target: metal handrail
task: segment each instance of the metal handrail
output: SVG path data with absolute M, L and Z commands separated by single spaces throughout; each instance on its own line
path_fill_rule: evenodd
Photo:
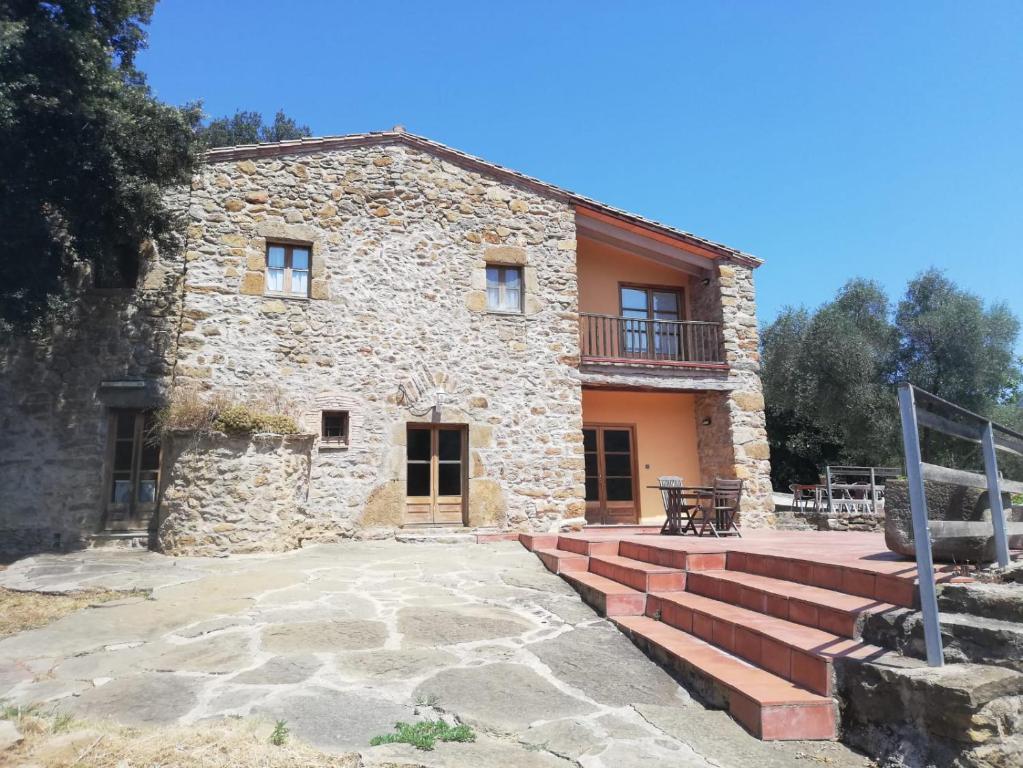
M 919 426 L 982 444 L 986 484 L 988 492 L 997 562 L 1003 568 L 1009 564 L 1008 540 L 997 461 L 997 450 L 1020 453 L 1022 435 L 906 382 L 899 384 L 899 401 L 911 508 L 921 605 L 928 665 L 935 667 L 942 666 L 944 662 L 935 584 L 934 571 L 925 487 L 924 483 L 926 470 L 940 469 L 923 463 L 920 445 Z M 964 420 L 958 421 L 947 417 L 950 415 Z

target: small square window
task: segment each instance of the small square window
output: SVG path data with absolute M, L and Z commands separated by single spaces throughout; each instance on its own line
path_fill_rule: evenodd
M 345 411 L 323 411 L 321 417 L 321 442 L 339 445 L 347 445 L 349 437 L 349 413 Z
M 266 255 L 266 292 L 271 294 L 305 298 L 309 297 L 311 250 L 309 246 L 277 243 L 268 243 Z
M 496 312 L 517 313 L 522 313 L 522 304 L 523 284 L 522 267 L 487 265 L 487 310 Z

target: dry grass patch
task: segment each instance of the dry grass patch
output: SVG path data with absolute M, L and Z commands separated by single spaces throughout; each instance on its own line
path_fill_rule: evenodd
M 105 590 L 86 590 L 65 594 L 51 594 L 36 592 L 24 592 L 0 588 L 0 638 L 46 625 L 68 614 L 89 606 L 123 598 L 133 593 L 118 592 Z
M 24 738 L 17 746 L 0 756 L 0 766 L 41 765 L 50 768 L 236 768 L 359 768 L 360 759 L 357 753 L 327 754 L 290 739 L 278 746 L 271 743 L 274 724 L 254 719 L 237 720 L 232 719 L 183 727 L 144 729 L 71 720 L 54 714 L 23 714 L 14 720 Z

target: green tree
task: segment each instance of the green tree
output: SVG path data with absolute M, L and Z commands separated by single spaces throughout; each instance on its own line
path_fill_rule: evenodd
M 776 486 L 781 487 L 792 481 L 813 481 L 827 463 L 886 463 L 891 460 L 897 424 L 891 401 L 891 380 L 897 343 L 888 319 L 890 305 L 881 287 L 871 281 L 853 280 L 841 289 L 837 297 L 812 315 L 803 309 L 788 309 L 763 332 L 763 368 L 768 432 L 772 450 L 772 470 Z
M 937 270 L 930 270 L 911 281 L 895 315 L 895 325 L 900 341 L 898 360 L 898 377 L 970 410 L 994 418 L 999 414 L 1013 418 L 1012 411 L 1001 407 L 1016 401 L 1020 395 L 1021 369 L 1013 348 L 1020 329 L 1019 322 L 1006 305 L 998 303 L 986 309 L 980 298 L 960 289 Z M 949 465 L 979 465 L 979 450 L 968 443 L 924 430 L 923 449 L 927 461 Z
M 264 124 L 262 116 L 259 112 L 238 110 L 232 117 L 218 118 L 199 128 L 198 135 L 203 145 L 208 148 L 290 140 L 310 136 L 311 132 L 308 126 L 299 124 L 280 110 L 275 114 L 274 121 L 268 125 Z
M 913 279 L 894 311 L 882 289 L 874 282 L 853 279 L 832 300 L 813 313 L 788 307 L 762 334 L 763 369 L 768 435 L 772 448 L 772 480 L 779 489 L 794 481 L 812 481 L 826 464 L 901 465 L 903 461 L 895 385 L 905 379 L 944 398 L 1010 425 L 1023 422 L 1021 379 L 1022 365 L 1013 352 L 1020 324 L 1004 304 L 985 308 L 981 299 L 960 289 L 938 271 L 930 270 Z M 977 451 L 971 444 L 924 431 L 924 450 L 927 461 L 965 468 L 976 465 Z
M 180 109 L 156 101 L 134 63 L 136 54 L 146 43 L 144 28 L 151 18 L 155 0 L 6 0 L 0 4 L 0 221 L 4 222 L 5 243 L 0 258 L 0 322 L 26 326 L 60 302 L 88 265 L 100 281 L 132 281 L 137 274 L 141 249 L 147 241 L 170 247 L 178 224 L 163 200 L 166 187 L 188 181 L 198 157 L 193 133 L 201 115 L 196 105 Z

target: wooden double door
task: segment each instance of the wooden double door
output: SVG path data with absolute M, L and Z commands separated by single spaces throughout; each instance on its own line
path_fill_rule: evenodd
M 467 428 L 461 425 L 429 424 L 409 424 L 407 428 L 407 498 L 405 525 L 464 525 L 467 494 Z
M 586 504 L 585 516 L 588 524 L 634 524 L 638 521 L 639 511 L 637 485 L 635 429 L 632 425 L 612 425 L 586 424 L 583 429 L 584 443 Z

